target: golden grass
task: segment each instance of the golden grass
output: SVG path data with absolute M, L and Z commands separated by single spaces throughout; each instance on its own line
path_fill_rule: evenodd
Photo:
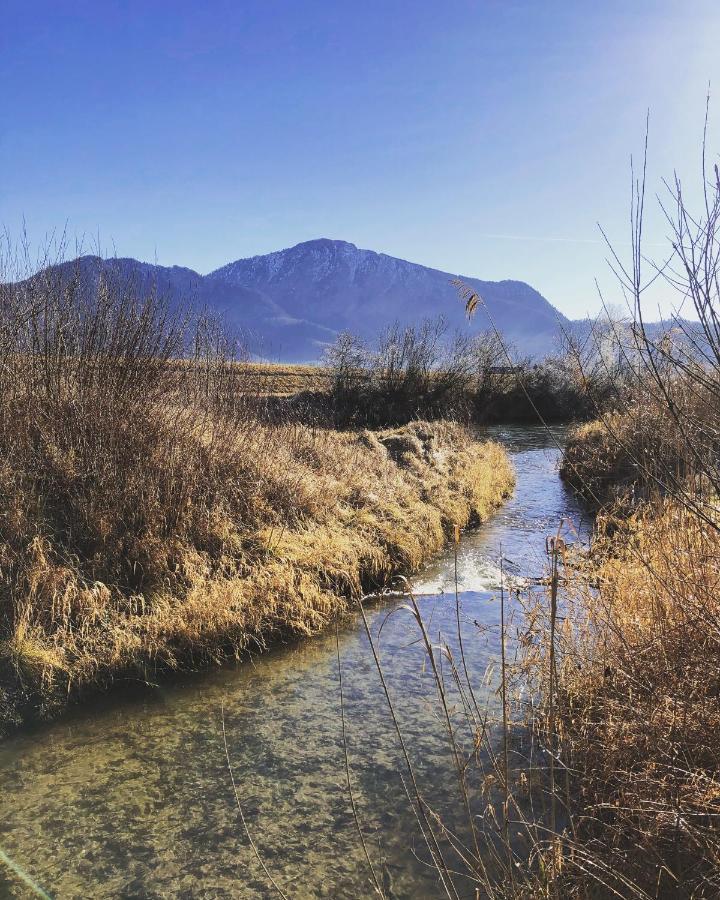
M 8 502 L 0 546 L 0 557 L 14 561 L 4 572 L 3 592 L 12 614 L 1 620 L 0 665 L 6 690 L 0 698 L 0 716 L 45 714 L 89 689 L 99 689 L 122 677 L 153 679 L 163 670 L 212 662 L 262 646 L 281 635 L 309 635 L 323 628 L 366 588 L 384 587 L 395 574 L 412 572 L 443 545 L 453 526 L 483 521 L 512 489 L 514 473 L 499 445 L 475 443 L 461 427 L 446 423 L 417 423 L 395 430 L 356 433 L 319 430 L 297 425 L 273 427 L 247 423 L 236 430 L 201 418 L 198 426 L 174 432 L 180 443 L 172 449 L 168 437 L 142 441 L 143 463 L 123 473 L 109 467 L 110 476 L 88 489 L 87 473 L 75 453 L 56 446 L 44 448 L 49 471 L 37 482 L 6 470 L 1 485 Z M 47 512 L 47 481 L 66 491 L 61 518 Z M 176 426 L 179 410 L 158 412 L 154 427 Z M 132 447 L 123 445 L 122 452 L 132 460 Z
M 689 497 L 689 492 L 706 489 L 712 481 L 716 455 L 717 404 L 712 391 L 705 386 L 694 385 L 689 377 L 676 377 L 666 386 L 673 403 L 671 414 L 662 396 L 647 387 L 647 383 L 635 384 L 633 395 L 620 411 L 607 412 L 598 419 L 576 427 L 566 446 L 560 475 L 596 508 L 619 503 L 627 509 L 656 495 Z
M 601 862 L 604 879 L 622 896 L 681 897 L 716 897 L 720 892 L 720 534 L 713 524 L 713 505 L 707 497 L 699 508 L 656 493 L 654 499 L 602 513 L 589 565 L 568 578 L 568 616 L 559 636 L 558 733 L 575 787 L 575 829 L 584 851 Z M 582 427 L 568 450 L 569 462 L 604 500 L 620 480 L 626 489 L 632 482 L 617 460 L 628 458 L 602 423 Z M 570 864 L 571 877 L 563 884 L 568 896 L 593 896 L 588 886 L 593 881 Z M 614 433 L 638 434 L 637 423 L 613 417 Z
M 306 364 L 238 363 L 237 365 L 247 385 L 248 393 L 259 396 L 277 396 L 286 397 L 307 391 L 328 392 L 332 386 L 333 373 L 331 369 L 318 365 Z
M 561 476 L 595 508 L 627 500 L 629 495 L 637 493 L 641 481 L 647 486 L 655 477 L 662 478 L 661 466 L 669 457 L 667 447 L 662 447 L 663 431 L 669 428 L 658 415 L 657 409 L 649 406 L 643 410 L 635 410 L 632 415 L 609 412 L 604 418 L 579 425 L 574 430 L 566 446 L 561 467 Z

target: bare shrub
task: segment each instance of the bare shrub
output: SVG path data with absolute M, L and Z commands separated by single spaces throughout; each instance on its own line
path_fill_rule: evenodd
M 326 354 L 326 360 L 333 374 L 333 401 L 337 423 L 371 426 L 405 422 L 418 418 L 435 418 L 452 413 L 453 408 L 462 401 L 464 390 L 471 376 L 472 366 L 467 337 L 449 335 L 446 322 L 442 317 L 403 327 L 396 323 L 383 332 L 374 349 L 350 334 L 342 334 Z
M 326 354 L 326 363 L 332 375 L 332 397 L 336 421 L 341 426 L 354 425 L 376 426 L 406 422 L 416 418 L 451 418 L 482 423 L 534 421 L 538 415 L 549 421 L 585 418 L 592 407 L 587 384 L 580 379 L 569 355 L 550 357 L 538 364 L 525 359 L 508 366 L 508 348 L 501 335 L 491 330 L 474 333 L 450 333 L 443 318 L 425 321 L 416 326 L 391 325 L 373 346 L 348 333 L 342 334 Z

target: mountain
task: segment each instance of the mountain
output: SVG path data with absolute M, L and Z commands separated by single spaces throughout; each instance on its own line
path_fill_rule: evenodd
M 102 260 L 97 257 L 85 257 L 61 267 L 80 265 L 89 286 L 96 284 L 101 270 L 131 281 L 137 291 L 154 288 L 174 299 L 184 298 L 217 311 L 247 335 L 253 353 L 259 357 L 290 362 L 316 361 L 340 331 L 348 330 L 370 340 L 395 321 L 405 324 L 443 315 L 451 328 L 478 330 L 490 327 L 488 312 L 497 327 L 521 354 L 541 356 L 552 351 L 559 326 L 569 323 L 538 291 L 521 281 L 489 282 L 465 276 L 462 280 L 477 290 L 484 302 L 469 325 L 460 299 L 450 280 L 457 276 L 380 253 L 364 250 L 344 241 L 317 239 L 265 255 L 236 260 L 204 276 L 187 268 L 156 266 L 131 259 Z
M 370 339 L 393 322 L 409 323 L 443 314 L 451 327 L 479 329 L 491 326 L 483 308 L 469 327 L 456 289 L 449 282 L 457 276 L 380 253 L 364 250 L 344 241 L 318 239 L 270 254 L 237 260 L 207 275 L 204 282 L 212 287 L 214 300 L 228 298 L 223 305 L 230 315 L 240 313 L 241 304 L 233 302 L 233 291 L 242 289 L 265 301 L 268 312 L 259 330 L 265 335 L 270 355 L 300 360 L 315 359 L 340 330 L 348 330 Z M 521 352 L 541 356 L 549 351 L 559 324 L 568 322 L 538 291 L 521 281 L 488 282 L 468 277 L 463 279 L 480 293 L 497 327 Z

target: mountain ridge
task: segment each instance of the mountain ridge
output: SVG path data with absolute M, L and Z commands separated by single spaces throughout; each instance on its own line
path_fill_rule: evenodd
M 461 300 L 451 282 L 454 274 L 364 248 L 343 240 L 317 238 L 269 253 L 236 259 L 204 275 L 182 265 L 162 266 L 128 257 L 106 259 L 88 255 L 62 265 L 82 265 L 93 285 L 100 270 L 111 271 L 132 279 L 143 289 L 153 287 L 177 299 L 188 298 L 219 312 L 247 335 L 254 356 L 289 362 L 309 362 L 319 360 L 325 347 L 342 331 L 351 331 L 368 340 L 396 321 L 403 325 L 442 315 L 450 327 L 477 330 L 490 327 L 489 318 L 522 355 L 541 356 L 551 352 L 558 329 L 570 323 L 539 291 L 521 280 L 484 281 L 473 276 L 459 276 L 479 293 L 484 301 L 474 321 L 468 326 Z

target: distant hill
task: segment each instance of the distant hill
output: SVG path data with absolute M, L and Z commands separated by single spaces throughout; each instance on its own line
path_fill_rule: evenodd
M 228 320 L 247 334 L 252 352 L 259 357 L 290 362 L 316 361 L 340 331 L 348 330 L 370 339 L 396 320 L 404 324 L 443 314 L 451 327 L 476 330 L 490 327 L 486 311 L 481 308 L 470 325 L 465 318 L 463 305 L 450 281 L 455 275 L 364 249 L 343 241 L 318 239 L 265 255 L 236 260 L 204 276 L 186 268 L 157 266 L 131 259 L 103 260 L 97 257 L 83 257 L 79 262 L 90 289 L 95 284 L 101 271 L 132 280 L 138 290 L 154 288 L 176 299 L 184 298 L 224 313 Z M 522 355 L 543 356 L 555 349 L 555 337 L 560 325 L 567 327 L 570 322 L 531 286 L 519 280 L 494 282 L 462 277 L 480 293 L 497 327 Z M 71 268 L 78 261 L 62 264 Z

